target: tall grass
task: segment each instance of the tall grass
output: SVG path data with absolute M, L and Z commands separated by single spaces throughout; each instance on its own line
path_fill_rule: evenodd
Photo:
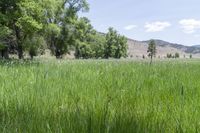
M 64 133 L 132 133 L 136 132 L 141 133 L 146 132 L 150 133 L 165 132 L 200 132 L 200 66 L 200 62 L 191 61 L 182 63 L 170 61 L 164 62 L 157 62 L 151 66 L 145 62 L 117 61 L 57 61 L 41 63 L 35 62 L 22 62 L 13 61 L 9 62 L 0 62 L 0 132 L 30 132 L 37 133 L 48 132 L 53 133 L 57 132 Z

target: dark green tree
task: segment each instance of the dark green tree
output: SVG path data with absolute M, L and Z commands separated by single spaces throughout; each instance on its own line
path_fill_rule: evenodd
M 117 31 L 112 28 L 109 28 L 109 31 L 106 35 L 106 39 L 105 54 L 105 58 L 116 58 L 127 57 L 127 39 L 125 37 L 118 34 Z
M 150 64 L 152 64 L 153 58 L 154 57 L 156 56 L 156 44 L 154 40 L 150 40 L 149 44 L 148 45 L 148 51 L 147 49 L 148 55 L 150 58 L 151 59 Z
M 49 8 L 47 8 L 47 23 L 46 30 L 48 43 L 50 44 L 49 46 L 53 54 L 58 58 L 62 58 L 62 54 L 63 55 L 69 52 L 69 46 L 71 45 L 75 46 L 77 41 L 76 30 L 76 26 L 78 22 L 78 15 L 77 17 L 78 12 L 83 11 L 87 11 L 88 9 L 88 5 L 86 1 L 87 0 L 46 0 L 50 2 Z M 53 4 L 56 6 L 51 6 Z
M 7 27 L 11 32 L 13 41 L 15 41 L 17 52 L 18 50 L 18 55 L 21 60 L 23 57 L 24 45 L 24 41 L 25 41 L 27 37 L 29 37 L 38 32 L 43 28 L 42 21 L 43 15 L 44 13 L 41 4 L 42 1 L 38 0 L 1 0 L 0 3 L 0 17 L 1 15 L 3 21 L 0 22 L 2 26 Z
M 167 53 L 167 58 L 172 58 L 172 54 L 170 53 L 171 54 Z
M 29 38 L 26 38 L 25 42 L 24 43 L 26 50 L 26 52 L 27 50 L 30 56 L 32 60 L 33 58 L 33 57 L 38 55 L 39 53 L 40 55 L 44 54 L 46 47 L 47 49 L 46 44 L 46 42 L 43 36 L 41 35 L 42 36 L 38 35 L 35 35 Z
M 190 55 L 190 59 L 194 58 L 193 57 L 191 53 Z
M 95 54 L 95 58 L 104 58 L 105 56 L 105 51 L 104 53 L 106 44 L 106 40 L 105 36 L 99 33 L 94 34 L 96 35 L 92 35 L 93 40 L 91 44 L 92 44 L 92 49 L 94 50 Z
M 175 58 L 179 58 L 180 57 L 179 53 L 175 53 Z
M 8 27 L 2 26 L 0 23 L 0 58 L 5 58 L 5 59 L 9 58 L 8 52 L 9 48 L 10 39 L 9 36 L 11 33 L 11 32 Z
M 82 58 L 86 59 L 91 58 L 102 58 L 104 57 L 105 41 L 105 36 L 104 36 L 99 33 L 95 31 L 90 23 L 90 22 L 87 18 L 83 17 L 84 18 L 80 18 L 77 25 L 76 26 L 76 37 L 75 54 L 76 58 Z

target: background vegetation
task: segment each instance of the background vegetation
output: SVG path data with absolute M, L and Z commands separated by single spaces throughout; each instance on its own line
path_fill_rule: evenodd
M 44 49 L 50 49 L 52 54 L 58 58 L 62 58 L 63 55 L 69 53 L 71 49 L 74 49 L 76 58 L 119 58 L 127 56 L 127 42 L 126 38 L 120 35 L 112 28 L 110 28 L 108 33 L 106 36 L 101 34 L 94 30 L 88 19 L 84 17 L 80 18 L 78 15 L 79 12 L 85 12 L 89 10 L 89 6 L 86 0 L 0 0 L 0 53 L 2 58 L 9 58 L 9 54 L 18 54 L 19 59 L 24 59 L 24 52 L 28 52 L 31 58 L 40 54 L 44 54 Z

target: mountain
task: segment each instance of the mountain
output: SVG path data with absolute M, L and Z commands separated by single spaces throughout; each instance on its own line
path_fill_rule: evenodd
M 180 44 L 175 43 L 171 43 L 166 41 L 155 39 L 155 42 L 157 46 L 157 57 L 164 58 L 165 58 L 167 54 L 172 54 L 179 53 L 181 58 L 190 58 L 188 57 L 192 54 L 194 58 L 200 58 L 200 45 L 187 46 Z M 150 41 L 151 40 L 144 41 L 140 41 L 128 38 L 127 37 L 128 41 L 128 57 L 131 58 L 142 58 L 143 56 L 147 57 L 148 53 L 147 52 L 148 44 Z M 105 36 L 105 33 L 100 32 L 98 33 L 104 36 Z
M 193 47 L 195 47 L 200 48 L 200 45 L 193 45 Z
M 155 40 L 155 41 L 158 46 L 165 47 L 167 46 L 175 48 L 182 50 L 187 53 L 192 54 L 196 54 L 200 53 L 200 45 L 188 46 L 180 45 L 182 44 L 170 43 L 165 41 L 159 40 Z M 146 43 L 149 43 L 149 41 L 146 41 Z
M 189 57 L 190 53 L 191 55 L 192 53 L 193 57 L 200 57 L 200 45 L 189 46 L 185 46 L 180 44 L 172 43 L 166 41 L 160 40 L 155 40 L 155 42 L 157 46 L 157 57 L 164 58 L 169 53 L 173 54 L 178 53 L 180 54 L 180 57 Z M 144 41 L 139 41 L 131 39 L 128 39 L 128 54 L 130 58 L 140 58 L 144 56 L 147 56 L 147 52 L 148 44 L 150 40 Z

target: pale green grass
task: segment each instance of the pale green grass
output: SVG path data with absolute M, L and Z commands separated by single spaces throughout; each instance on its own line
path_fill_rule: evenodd
M 130 133 L 136 132 L 140 133 L 175 132 L 200 132 L 200 62 L 196 61 L 191 61 L 179 62 L 173 61 L 157 62 L 150 66 L 147 62 L 131 61 L 90 61 L 54 61 L 42 63 L 19 62 L 15 61 L 7 62 L 2 62 L 0 66 L 0 132 L 41 133 L 45 132 L 60 133 Z

